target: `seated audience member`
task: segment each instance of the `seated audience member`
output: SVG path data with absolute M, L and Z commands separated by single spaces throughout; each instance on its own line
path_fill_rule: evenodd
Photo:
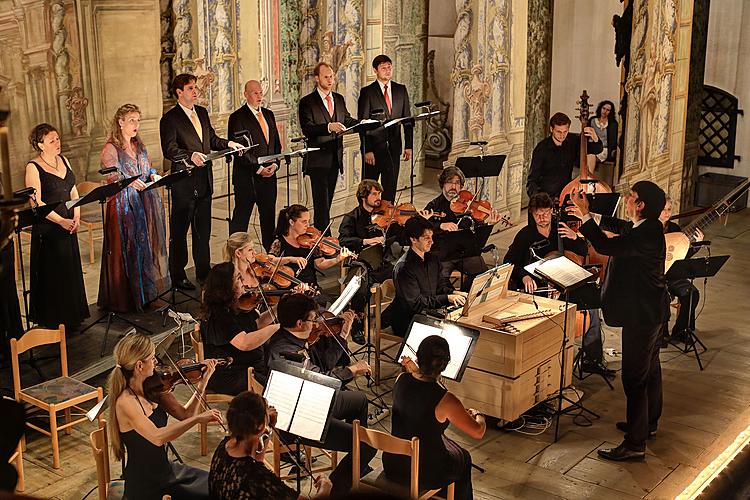
M 309 497 L 299 495 L 265 466 L 264 461 L 267 446 L 271 439 L 271 433 L 276 421 L 276 410 L 269 406 L 261 395 L 245 391 L 236 396 L 231 402 L 227 411 L 227 424 L 229 435 L 220 442 L 212 458 L 209 475 L 209 490 L 211 498 L 219 500 L 234 500 L 271 499 L 278 500 L 304 498 Z M 327 498 L 331 490 L 331 482 L 323 476 L 318 476 L 315 481 L 317 493 L 313 498 Z
M 450 362 L 450 351 L 447 341 L 439 336 L 433 335 L 424 339 L 417 350 L 417 366 L 408 356 L 401 359 L 407 371 L 399 376 L 393 388 L 392 435 L 404 439 L 419 438 L 419 489 L 439 489 L 455 481 L 455 498 L 461 500 L 473 499 L 471 476 L 471 454 L 445 435 L 445 431 L 450 423 L 474 439 L 482 439 L 486 430 L 485 417 L 474 409 L 466 409 L 456 396 L 446 390 L 439 382 L 440 375 Z M 383 453 L 383 464 L 386 475 L 391 480 L 408 483 L 410 476 L 410 462 L 407 456 Z

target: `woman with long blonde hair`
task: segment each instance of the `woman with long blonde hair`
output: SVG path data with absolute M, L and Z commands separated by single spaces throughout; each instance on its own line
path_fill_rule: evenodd
M 99 306 L 106 310 L 120 312 L 142 311 L 145 305 L 154 300 L 159 294 L 170 286 L 166 248 L 166 234 L 164 208 L 160 192 L 156 189 L 145 190 L 147 183 L 156 179 L 158 175 L 138 134 L 141 116 L 139 108 L 133 104 L 125 104 L 116 111 L 111 123 L 110 136 L 101 153 L 101 168 L 117 168 L 107 178 L 107 183 L 138 175 L 134 182 L 108 201 L 106 223 L 108 251 L 102 261 L 102 267 L 107 266 L 107 273 L 101 272 Z M 109 287 L 104 282 L 105 275 L 109 281 Z
M 135 499 L 161 499 L 163 495 L 170 494 L 174 498 L 186 499 L 208 498 L 208 472 L 169 461 L 167 457 L 166 444 L 177 438 L 198 423 L 223 422 L 219 410 L 202 410 L 199 399 L 195 394 L 182 406 L 171 392 L 148 398 L 144 392 L 144 381 L 153 374 L 157 362 L 154 345 L 150 338 L 139 334 L 131 334 L 120 340 L 114 350 L 115 367 L 108 377 L 108 392 L 110 397 L 109 420 L 110 440 L 115 459 L 124 461 L 125 497 Z M 203 396 L 207 384 L 216 367 L 216 360 L 207 358 L 204 376 L 196 389 Z M 172 415 L 178 422 L 168 423 L 168 415 Z

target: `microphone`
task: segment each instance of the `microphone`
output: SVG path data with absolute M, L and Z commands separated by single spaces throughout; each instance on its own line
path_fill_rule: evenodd
M 113 167 L 104 167 L 98 170 L 101 175 L 106 175 L 111 173 L 118 172 L 118 168 L 115 166 L 111 166 Z
M 579 179 L 579 182 L 582 184 L 595 184 L 599 181 L 596 179 Z
M 16 198 L 22 198 L 29 197 L 33 196 L 36 192 L 36 189 L 33 187 L 28 187 L 13 192 L 13 197 Z
M 481 253 L 486 253 L 492 251 L 496 249 L 496 246 L 493 244 L 489 244 L 481 249 Z
M 473 141 L 468 144 L 472 145 L 476 145 L 483 146 L 488 144 L 488 142 L 483 140 L 481 141 Z
M 304 136 L 300 136 L 300 137 L 291 138 L 289 141 L 292 143 L 296 143 L 305 141 L 306 138 Z
M 431 105 L 433 103 L 429 100 L 424 101 L 420 102 L 414 104 L 414 107 L 420 108 L 421 107 L 427 107 Z
M 711 241 L 709 240 L 703 240 L 701 241 L 691 242 L 690 245 L 692 247 L 698 247 L 707 246 L 711 246 Z
M 370 111 L 370 116 L 371 118 L 374 116 L 381 116 L 385 114 L 384 109 L 380 108 L 375 108 Z
M 243 139 L 245 140 L 247 145 L 250 146 L 252 145 L 252 142 L 248 135 L 250 135 L 248 130 L 241 130 L 234 133 L 233 136 L 234 139 L 239 140 Z

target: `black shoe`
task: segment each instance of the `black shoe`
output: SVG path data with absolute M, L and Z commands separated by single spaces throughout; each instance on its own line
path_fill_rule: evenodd
M 608 460 L 618 461 L 633 460 L 645 460 L 645 451 L 637 451 L 628 449 L 624 443 L 614 448 L 602 449 L 598 450 L 598 454 L 599 456 Z
M 628 426 L 626 422 L 622 421 L 618 421 L 617 423 L 616 421 L 616 428 L 622 432 L 625 433 L 629 432 L 628 431 Z M 648 438 L 652 438 L 656 436 L 657 430 L 655 429 L 650 429 L 649 431 Z
M 175 284 L 178 289 L 185 290 L 195 290 L 196 288 L 194 284 L 189 280 L 185 278 Z
M 615 378 L 616 372 L 607 368 L 601 361 L 595 362 L 585 360 L 581 362 L 581 367 L 582 371 L 586 373 L 597 374 L 601 375 L 607 378 Z
M 352 341 L 359 345 L 365 345 L 366 343 L 366 339 L 363 331 L 359 330 L 358 330 L 351 332 L 351 337 Z

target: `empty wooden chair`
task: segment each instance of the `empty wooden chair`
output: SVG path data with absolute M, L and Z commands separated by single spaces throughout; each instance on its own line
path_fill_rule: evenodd
M 372 300 L 374 307 L 374 325 L 372 336 L 375 353 L 375 364 L 373 370 L 375 384 L 379 385 L 382 379 L 381 374 L 381 363 L 384 357 L 389 361 L 395 363 L 400 362 L 394 358 L 396 354 L 390 355 L 389 351 L 400 346 L 404 339 L 394 334 L 391 328 L 383 328 L 381 319 L 382 313 L 386 306 L 392 302 L 395 297 L 395 287 L 392 279 L 387 279 L 382 283 L 371 288 Z M 387 346 L 385 342 L 389 343 Z

